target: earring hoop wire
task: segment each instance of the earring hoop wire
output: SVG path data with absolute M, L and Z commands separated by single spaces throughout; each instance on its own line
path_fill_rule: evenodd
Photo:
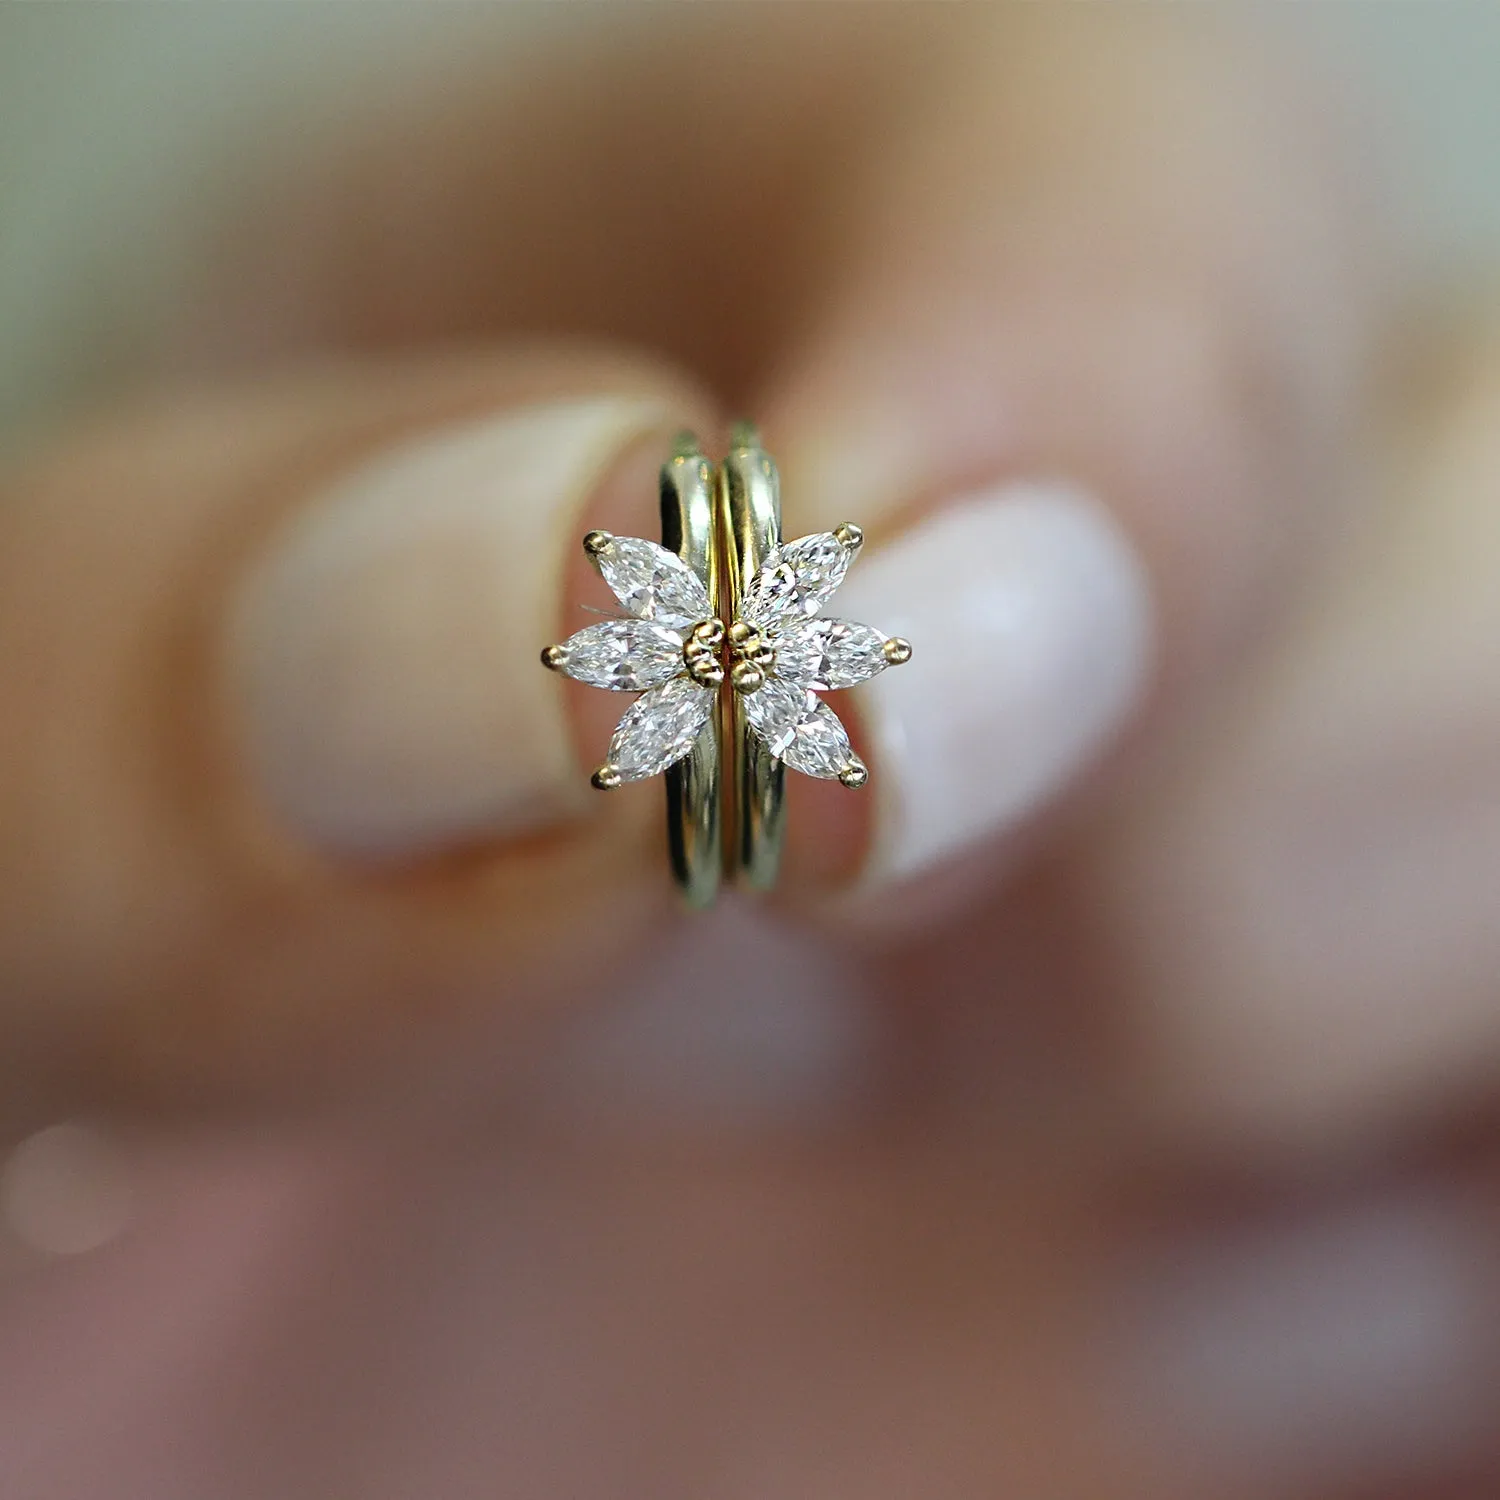
M 766 892 L 776 884 L 785 832 L 784 765 L 750 729 L 742 696 L 731 692 L 726 716 L 725 773 L 731 793 L 731 831 L 725 847 L 726 877 L 732 882 Z M 779 478 L 774 460 L 761 447 L 755 427 L 741 422 L 734 429 L 729 450 L 718 470 L 718 503 L 724 554 L 722 611 L 726 621 L 737 618 L 746 587 L 768 555 L 781 544 L 781 512 Z
M 701 910 L 714 902 L 725 866 L 723 847 L 721 713 L 714 713 L 703 728 L 688 755 L 665 772 L 668 845 L 672 871 L 688 905 Z M 702 580 L 720 617 L 727 607 L 715 524 L 718 501 L 715 466 L 705 457 L 691 433 L 678 437 L 673 454 L 660 471 L 659 495 L 663 547 L 677 554 Z

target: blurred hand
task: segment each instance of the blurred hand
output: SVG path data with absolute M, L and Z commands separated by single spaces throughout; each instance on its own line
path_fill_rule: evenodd
M 303 1069 L 398 1017 L 474 998 L 520 1015 L 618 965 L 622 931 L 643 947 L 671 911 L 653 789 L 600 798 L 585 785 L 619 705 L 545 677 L 534 656 L 601 596 L 576 548 L 585 528 L 652 533 L 655 468 L 675 427 L 719 431 L 721 410 L 756 414 L 783 469 L 788 535 L 858 518 L 871 542 L 839 605 L 920 643 L 920 661 L 877 682 L 860 704 L 878 792 L 795 786 L 789 908 L 806 913 L 823 892 L 906 937 L 960 920 L 988 934 L 1012 897 L 1002 873 L 1076 809 L 1126 801 L 1284 611 L 1290 588 L 1341 554 L 1368 261 L 1307 113 L 1249 52 L 1195 21 L 905 13 L 847 19 L 802 12 L 601 21 L 555 43 L 528 83 L 495 98 L 480 71 L 390 97 L 246 200 L 179 319 L 191 363 L 258 367 L 256 377 L 173 392 L 76 435 L 11 478 L 3 518 L 6 743 L 0 951 L 15 1029 L 58 1057 L 183 1085 Z
M 1315 1162 L 1482 1098 L 1500 1062 L 1495 617 L 1494 459 L 1470 414 L 1404 471 L 1370 443 L 1371 340 L 1390 290 L 1350 163 L 1301 93 L 1218 17 L 1169 11 L 802 9 L 635 11 L 562 23 L 523 82 L 496 92 L 482 64 L 366 97 L 349 126 L 250 190 L 181 308 L 178 342 L 202 378 L 68 435 L 9 477 L 0 517 L 0 977 L 19 1117 L 110 1098 L 303 1097 L 417 1044 L 436 1018 L 480 1014 L 506 1038 L 615 980 L 674 923 L 654 785 L 600 798 L 585 784 L 619 706 L 542 673 L 535 655 L 599 595 L 576 548 L 587 528 L 652 535 L 655 471 L 672 431 L 755 415 L 782 470 L 788 536 L 855 519 L 869 540 L 838 609 L 912 639 L 917 655 L 857 701 L 871 795 L 796 783 L 781 914 L 864 956 L 871 1002 L 891 1014 L 907 1122 L 885 1112 L 845 1157 L 697 1175 L 647 1166 L 624 1201 L 612 1172 L 573 1166 L 515 1188 L 536 1234 L 503 1257 L 516 1292 L 478 1324 L 587 1376 L 582 1413 L 546 1381 L 530 1422 L 502 1400 L 524 1494 L 1269 1495 L 1117 1415 L 1090 1382 L 1105 1338 L 1093 1307 L 1131 1237 L 1114 1202 L 1140 1176 L 1143 1139 L 1186 1159 Z M 989 1040 L 997 1010 L 1067 1043 L 1070 1127 L 1008 1146 L 969 1106 L 1008 1066 Z M 410 1485 L 351 1479 L 352 1493 L 468 1493 L 491 1469 L 427 1471 L 413 1458 Z M 395 1264 L 353 1279 L 375 1305 L 431 1271 L 398 1236 Z M 382 1433 L 361 1433 L 390 1473 L 410 1415 L 381 1387 Z M 601 1322 L 584 1331 L 533 1312 L 578 1298 Z M 454 1242 L 493 1222 L 466 1201 Z M 435 1338 L 393 1313 L 393 1341 Z

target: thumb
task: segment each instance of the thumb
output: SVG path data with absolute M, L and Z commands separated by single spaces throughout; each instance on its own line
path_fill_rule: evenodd
M 906 882 L 904 910 L 986 882 L 990 870 L 1101 765 L 1129 727 L 1138 746 L 1160 748 L 1162 728 L 1235 664 L 1275 614 L 1297 569 L 1323 551 L 1337 511 L 1368 311 L 1370 254 L 1293 92 L 1222 29 L 1134 11 L 1086 17 L 1037 11 L 974 48 L 984 60 L 918 103 L 899 147 L 849 184 L 839 202 L 837 276 L 818 292 L 762 406 L 768 441 L 778 452 L 795 530 L 851 515 L 866 526 L 871 545 L 840 599 L 841 609 L 914 643 L 912 666 L 862 687 L 877 814 L 865 886 Z
M 567 920 L 567 895 L 585 881 L 608 886 L 619 931 L 647 929 L 671 905 L 652 797 L 594 798 L 573 753 L 567 688 L 536 663 L 537 644 L 556 637 L 578 535 L 589 526 L 648 527 L 666 434 L 703 412 L 667 373 L 600 357 L 528 353 L 373 372 L 337 372 L 158 407 L 74 439 L 7 480 L 0 510 L 0 831 L 0 1022 L 16 1072 L 54 1087 L 63 1077 L 124 1073 L 160 1084 L 278 1081 L 378 1033 L 415 1002 L 436 1011 L 482 994 L 509 1011 L 578 980 L 599 951 L 586 926 Z

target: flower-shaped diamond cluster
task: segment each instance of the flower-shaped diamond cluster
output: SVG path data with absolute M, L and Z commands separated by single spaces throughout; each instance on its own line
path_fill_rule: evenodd
M 621 718 L 594 783 L 602 788 L 654 776 L 686 757 L 711 716 L 725 676 L 744 705 L 745 720 L 773 756 L 805 774 L 859 787 L 868 777 L 838 716 L 816 694 L 853 686 L 911 658 L 911 646 L 863 624 L 822 617 L 820 611 L 838 588 L 863 540 L 858 527 L 846 525 L 780 545 L 769 554 L 744 591 L 737 617 L 728 628 L 715 616 L 704 583 L 678 556 L 653 542 L 592 531 L 583 544 L 626 614 L 591 625 L 542 653 L 545 665 L 592 686 L 643 694 Z

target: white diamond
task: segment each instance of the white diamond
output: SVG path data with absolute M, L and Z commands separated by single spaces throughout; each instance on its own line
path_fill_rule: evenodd
M 627 782 L 657 775 L 687 755 L 710 717 L 717 699 L 717 689 L 702 686 L 687 677 L 679 677 L 646 693 L 623 716 L 610 743 L 607 760 Z
M 805 774 L 822 779 L 833 779 L 852 762 L 853 754 L 849 740 L 840 719 L 826 704 L 819 702 L 813 712 L 800 721 L 783 749 L 775 753 L 788 765 Z
M 602 577 L 628 612 L 638 618 L 666 624 L 692 624 L 710 617 L 712 611 L 706 588 L 695 572 L 674 553 L 646 539 L 613 536 L 596 558 Z
M 842 583 L 853 554 L 831 533 L 819 533 L 804 537 L 772 550 L 748 587 L 741 613 L 746 622 L 763 627 L 790 616 L 812 616 Z
M 847 621 L 814 619 L 790 623 L 775 637 L 776 674 L 814 691 L 846 689 L 872 677 L 889 665 L 884 654 L 884 636 L 872 627 Z
M 638 692 L 664 684 L 683 671 L 683 637 L 669 628 L 643 620 L 616 621 L 612 620 L 585 627 L 565 643 L 566 658 L 563 670 L 567 675 L 595 687 Z
M 816 702 L 806 690 L 795 683 L 773 675 L 756 691 L 741 696 L 747 720 L 756 733 L 765 741 L 773 754 L 780 756 L 785 745 L 790 742 L 797 725 L 813 708 Z

